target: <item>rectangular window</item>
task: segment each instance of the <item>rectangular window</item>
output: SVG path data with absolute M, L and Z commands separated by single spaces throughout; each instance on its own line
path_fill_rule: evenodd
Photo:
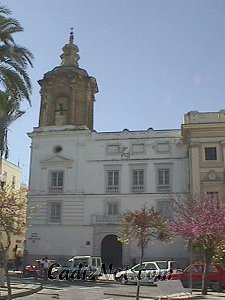
M 206 147 L 205 150 L 205 160 L 217 160 L 217 154 L 216 147 Z
M 219 195 L 218 192 L 212 191 L 214 192 L 207 192 L 207 195 L 209 199 L 215 199 L 213 198 L 218 199 Z
M 50 205 L 50 211 L 49 218 L 49 222 L 54 223 L 60 223 L 61 219 L 61 203 L 59 202 L 51 202 Z
M 171 202 L 167 200 L 163 200 L 161 201 L 162 200 L 158 201 L 158 212 L 164 217 L 168 219 L 172 219 L 173 217 L 173 212 Z
M 107 192 L 110 193 L 118 193 L 119 191 L 119 170 L 108 170 L 107 173 Z
M 12 188 L 15 188 L 16 178 L 14 175 L 12 178 Z
M 116 154 L 120 153 L 120 146 L 117 144 L 113 144 L 115 145 L 107 145 L 106 149 L 106 153 L 109 154 Z
M 144 144 L 133 144 L 132 147 L 132 153 L 136 154 L 140 153 L 144 153 Z
M 50 173 L 50 177 L 49 192 L 52 193 L 62 193 L 63 191 L 63 171 L 53 171 Z
M 107 215 L 118 215 L 118 203 L 108 203 L 107 206 Z
M 169 169 L 158 169 L 158 192 L 162 192 L 166 193 L 170 192 L 170 174 Z
M 142 169 L 138 169 L 140 170 L 132 170 L 132 192 L 136 193 L 140 193 L 144 192 L 144 170 Z
M 157 152 L 163 152 L 161 153 L 165 152 L 169 152 L 169 143 L 158 143 L 157 146 Z

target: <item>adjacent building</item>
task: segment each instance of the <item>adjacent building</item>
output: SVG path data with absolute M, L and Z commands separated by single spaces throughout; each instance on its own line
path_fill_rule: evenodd
M 26 189 L 27 187 L 21 183 L 22 179 L 22 169 L 18 166 L 6 160 L 3 159 L 1 160 L 2 164 L 2 174 L 4 174 L 4 182 L 2 182 L 3 187 L 4 186 L 11 186 L 14 190 Z M 20 258 L 22 258 L 24 249 L 25 233 L 22 233 L 18 235 L 12 234 L 11 237 L 11 243 L 8 254 L 10 260 L 14 260 L 16 256 Z M 4 240 L 6 239 L 6 235 L 4 231 L 0 230 L 0 240 L 3 240 L 3 244 L 5 244 Z M 0 189 L 1 191 L 1 186 Z
M 144 205 L 152 207 L 168 218 L 174 217 L 170 205 L 171 199 L 186 193 L 204 191 L 209 193 L 222 192 L 224 185 L 224 133 L 225 119 L 223 111 L 216 113 L 207 113 L 189 112 L 184 117 L 184 124 L 178 129 L 155 130 L 151 128 L 141 131 L 131 131 L 127 129 L 117 132 L 95 132 L 93 124 L 93 115 L 95 98 L 98 88 L 96 80 L 78 65 L 79 56 L 77 47 L 74 43 L 73 33 L 70 33 L 69 44 L 64 45 L 60 65 L 44 75 L 43 79 L 39 81 L 41 89 L 41 103 L 39 125 L 28 135 L 31 139 L 31 155 L 29 197 L 29 206 L 41 206 L 32 217 L 27 231 L 26 246 L 29 260 L 45 256 L 56 259 L 64 264 L 72 255 L 101 255 L 104 262 L 119 266 L 131 264 L 140 257 L 140 251 L 136 244 L 123 245 L 117 240 L 120 228 L 120 215 L 129 210 L 139 209 Z M 184 246 L 183 241 L 179 239 L 167 246 L 159 242 L 149 243 L 144 259 L 174 259 L 186 264 L 189 255 Z

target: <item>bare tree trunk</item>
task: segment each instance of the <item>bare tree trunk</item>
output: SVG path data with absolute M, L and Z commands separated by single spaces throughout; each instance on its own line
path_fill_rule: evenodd
M 5 266 L 6 280 L 7 284 L 8 296 L 8 300 L 11 300 L 12 299 L 12 295 L 11 284 L 10 278 L 8 270 L 7 264 L 7 262 Z
M 209 266 L 211 261 L 211 257 L 207 251 L 204 254 L 204 262 L 205 262 L 203 275 L 202 284 L 202 295 L 207 295 L 208 283 L 208 276 Z
M 11 286 L 10 277 L 8 272 L 7 259 L 6 251 L 3 246 L 1 242 L 1 247 L 3 258 L 3 267 L 5 271 L 6 279 L 8 294 L 8 300 L 11 300 L 12 299 L 12 295 Z
M 136 300 L 139 300 L 140 288 L 141 271 L 141 268 L 139 272 L 138 271 L 137 281 L 137 285 L 136 296 Z M 141 250 L 140 265 L 141 265 L 143 261 L 144 252 L 144 248 L 142 247 L 141 246 Z

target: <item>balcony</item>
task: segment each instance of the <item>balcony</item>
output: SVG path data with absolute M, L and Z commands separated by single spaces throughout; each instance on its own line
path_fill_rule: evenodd
M 92 218 L 93 225 L 94 224 L 121 224 L 121 215 L 94 215 Z
M 59 193 L 63 193 L 63 186 L 50 186 L 49 189 L 49 193 L 54 193 L 55 194 Z
M 108 186 L 107 189 L 107 193 L 112 194 L 120 193 L 119 192 L 119 186 L 115 186 L 117 185 L 113 186 Z
M 170 185 L 158 185 L 158 192 L 161 193 L 170 193 L 171 192 L 170 189 Z
M 132 188 L 132 192 L 135 193 L 143 193 L 144 191 L 144 185 L 133 185 Z

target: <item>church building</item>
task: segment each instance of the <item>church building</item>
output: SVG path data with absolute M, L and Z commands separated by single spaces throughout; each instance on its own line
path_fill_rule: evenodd
M 62 48 L 61 65 L 46 73 L 40 82 L 41 102 L 39 124 L 29 135 L 31 139 L 31 154 L 29 196 L 29 206 L 40 206 L 30 218 L 26 239 L 26 251 L 29 261 L 46 256 L 50 259 L 55 259 L 63 264 L 73 255 L 90 255 L 101 256 L 106 265 L 111 262 L 116 266 L 129 265 L 140 257 L 140 250 L 135 243 L 125 245 L 118 241 L 121 224 L 121 215 L 128 210 L 139 210 L 145 205 L 149 208 L 153 207 L 165 217 L 172 218 L 173 212 L 170 207 L 170 202 L 174 197 L 192 192 L 220 193 L 224 188 L 225 134 L 225 111 L 209 113 L 188 112 L 180 129 L 176 129 L 132 131 L 125 129 L 118 132 L 95 132 L 94 127 L 94 113 L 95 95 L 98 91 L 96 79 L 78 66 L 79 50 L 74 43 L 73 32 L 70 32 L 69 43 Z M 150 242 L 145 253 L 145 260 L 172 259 L 179 261 L 183 265 L 187 263 L 189 255 L 182 240 L 178 239 L 167 245 L 157 241 Z

